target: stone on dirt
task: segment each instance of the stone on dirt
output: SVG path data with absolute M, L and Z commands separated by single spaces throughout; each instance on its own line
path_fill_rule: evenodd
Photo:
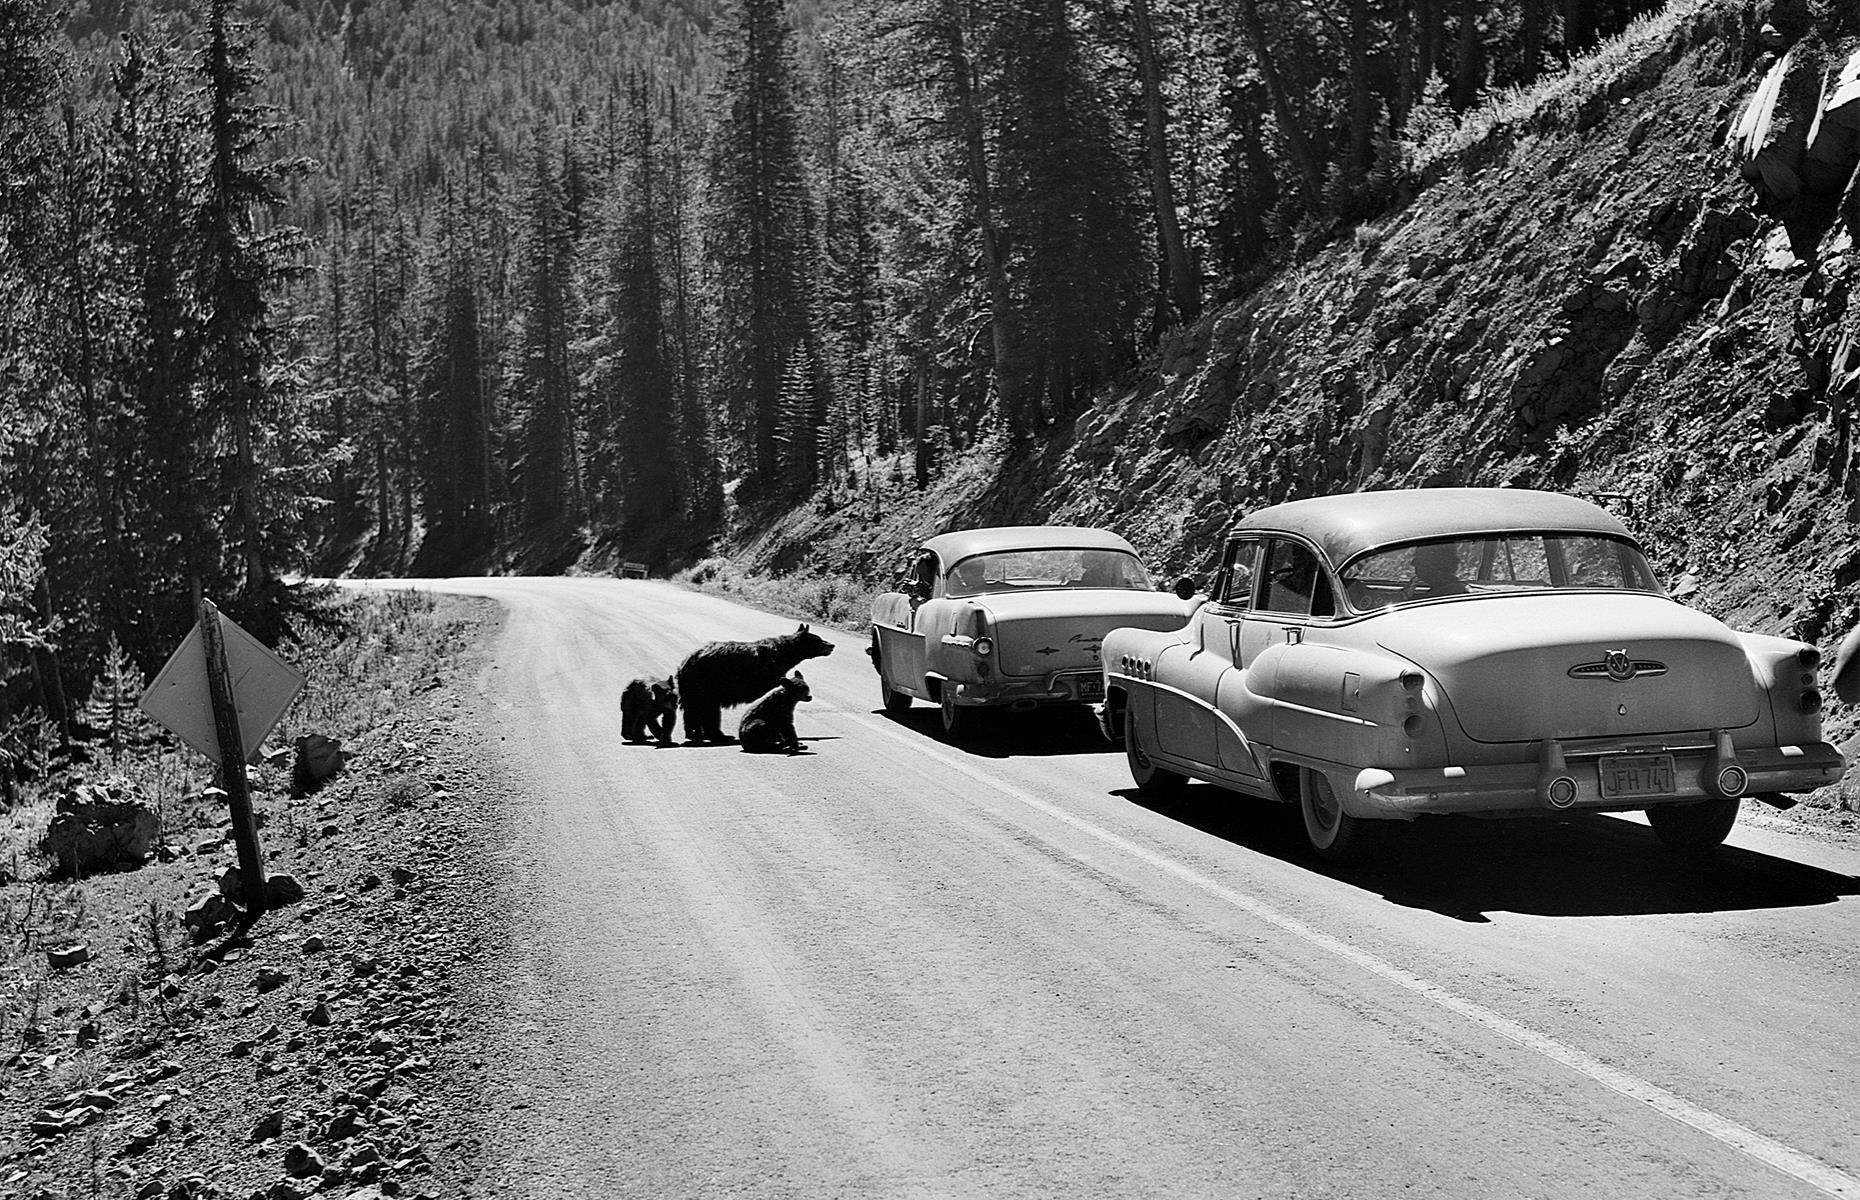
M 278 908 L 296 904 L 304 899 L 305 891 L 300 882 L 292 875 L 279 873 L 268 876 L 266 883 L 267 899 L 271 907 Z
M 92 955 L 87 945 L 80 943 L 47 949 L 48 965 L 54 969 L 68 969 L 82 964 L 91 960 Z
M 202 896 L 190 904 L 183 916 L 183 924 L 194 931 L 196 938 L 202 940 L 213 935 L 218 929 L 237 920 L 241 914 L 236 906 L 223 895 L 216 892 Z
M 341 770 L 348 757 L 340 742 L 320 734 L 311 734 L 296 739 L 295 746 L 296 755 L 293 770 L 293 788 L 301 794 L 313 794 Z
M 53 818 L 42 839 L 41 848 L 65 874 L 86 875 L 143 864 L 160 830 L 160 819 L 150 807 L 131 794 L 127 783 L 114 782 L 103 785 L 78 784 L 60 795 Z
M 287 1149 L 284 1156 L 284 1168 L 288 1175 L 298 1178 L 306 1178 L 321 1175 L 327 1165 L 315 1149 L 302 1142 L 295 1142 Z

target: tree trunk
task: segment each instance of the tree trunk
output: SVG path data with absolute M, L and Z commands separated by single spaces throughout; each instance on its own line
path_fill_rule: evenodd
M 1269 52 L 1268 41 L 1257 7 L 1257 0 L 1242 0 L 1241 8 L 1248 37 L 1274 109 L 1276 119 L 1303 184 L 1309 208 L 1316 212 L 1323 208 L 1324 177 L 1323 170 L 1291 106 L 1289 98 Z
M 1482 48 L 1478 33 L 1477 17 L 1482 7 L 1481 0 L 1461 0 L 1459 23 L 1455 87 L 1453 100 L 1455 111 L 1465 112 L 1477 102 L 1482 76 Z
M 1574 61 L 1575 57 L 1588 46 L 1590 36 L 1588 6 L 1585 0 L 1563 0 L 1563 27 L 1564 57 L 1566 65 Z
M 1180 321 L 1194 321 L 1200 313 L 1199 282 L 1192 273 L 1177 213 L 1167 130 L 1167 115 L 1161 88 L 1161 73 L 1149 0 L 1132 0 L 1133 24 L 1146 113 L 1146 128 L 1152 192 L 1169 296 Z
M 1520 57 L 1517 81 L 1520 86 L 1528 86 L 1536 82 L 1541 64 L 1545 28 L 1547 16 L 1546 7 L 1548 0 L 1522 0 Z
M 1368 48 L 1371 20 L 1368 0 L 1351 0 L 1349 11 L 1350 26 L 1348 31 L 1347 54 L 1350 94 L 1350 174 L 1352 187 L 1362 186 L 1370 169 L 1372 149 L 1374 100 L 1371 89 Z
M 1416 43 L 1415 96 L 1417 102 L 1423 96 L 1436 68 L 1439 34 L 1439 6 L 1447 0 L 1416 0 L 1417 30 Z
M 1010 429 L 1020 429 L 1023 423 L 1021 373 L 1011 332 L 1011 298 L 1006 269 L 1007 250 L 1005 234 L 996 224 L 982 118 L 964 38 L 963 15 L 958 2 L 943 5 L 944 57 L 955 108 L 955 123 L 962 137 L 968 180 L 974 204 L 973 220 L 978 231 L 988 289 L 995 384 L 1000 409 Z

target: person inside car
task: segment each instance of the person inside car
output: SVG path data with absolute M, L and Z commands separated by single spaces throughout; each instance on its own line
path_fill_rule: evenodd
M 1467 594 L 1468 588 L 1458 575 L 1458 548 L 1453 543 L 1431 543 L 1416 547 L 1413 558 L 1413 581 L 1408 592 L 1412 598 L 1431 598 Z

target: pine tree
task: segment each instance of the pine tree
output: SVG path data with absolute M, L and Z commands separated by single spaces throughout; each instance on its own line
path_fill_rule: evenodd
M 661 263 L 660 179 L 653 118 L 646 95 L 636 93 L 637 147 L 617 236 L 610 318 L 614 330 L 618 373 L 615 383 L 622 530 L 637 535 L 653 532 L 681 510 L 682 500 L 674 448 L 676 383 L 667 344 Z
M 287 258 L 301 246 L 301 235 L 293 228 L 258 229 L 258 214 L 279 208 L 281 181 L 307 165 L 300 161 L 258 157 L 279 129 L 271 110 L 254 99 L 259 79 L 242 32 L 230 17 L 231 0 L 210 0 L 205 47 L 198 68 L 204 84 L 206 153 L 197 217 L 199 261 L 196 282 L 203 313 L 202 376 L 206 405 L 231 441 L 230 454 L 222 457 L 221 494 L 230 514 L 231 547 L 238 560 L 243 606 L 259 606 L 269 591 L 273 562 L 291 548 L 300 498 L 275 485 L 260 444 L 289 428 L 289 418 L 278 408 L 282 395 L 265 377 L 275 338 L 267 287 L 291 270 Z M 192 557 L 204 586 L 217 582 L 203 545 Z M 266 633 L 278 633 L 277 615 L 250 609 L 248 616 Z M 194 534 L 203 544 L 209 533 L 203 529 Z
M 442 222 L 428 270 L 429 279 L 416 364 L 418 465 L 425 534 L 415 569 L 435 572 L 451 569 L 492 550 L 490 416 L 484 365 L 478 283 L 455 209 Z
M 1127 363 L 1133 348 L 1131 297 L 1137 293 L 1139 255 L 1135 242 L 1130 170 L 1111 132 L 1103 99 L 1088 76 L 1062 0 L 1011 0 L 995 33 L 1002 62 L 998 140 L 1001 150 L 1003 224 L 1017 232 L 1010 269 L 1028 356 L 1029 384 L 1004 414 L 1010 433 L 1025 435 L 1071 410 L 1085 394 Z
M 536 138 L 530 187 L 525 203 L 520 308 L 509 391 L 520 431 L 517 494 L 521 523 L 532 529 L 573 518 L 579 492 L 579 467 L 574 440 L 572 377 L 569 361 L 571 239 L 561 181 L 543 137 Z
M 738 499 L 753 504 L 781 501 L 803 494 L 814 485 L 812 462 L 801 468 L 791 456 L 785 473 L 782 446 L 811 433 L 784 426 L 784 415 L 793 420 L 793 405 L 784 406 L 784 372 L 798 361 L 818 370 L 811 306 L 813 274 L 808 234 L 809 208 L 795 111 L 793 54 L 784 0 L 739 0 L 722 54 L 728 65 L 711 164 L 711 192 L 714 208 L 710 249 L 719 291 L 717 384 L 732 425 L 744 437 L 744 480 Z

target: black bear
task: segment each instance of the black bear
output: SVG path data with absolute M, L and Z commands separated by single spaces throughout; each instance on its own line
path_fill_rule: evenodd
M 739 726 L 738 739 L 743 751 L 754 753 L 801 753 L 805 748 L 795 731 L 794 716 L 796 703 L 811 701 L 811 691 L 800 673 L 795 672 L 757 700 L 745 713 Z
M 830 654 L 834 646 L 802 625 L 793 633 L 751 642 L 718 641 L 704 645 L 686 657 L 675 674 L 677 695 L 684 714 L 687 743 L 728 741 L 720 729 L 721 709 L 751 702 L 781 683 L 786 674 L 805 660 Z
M 677 697 L 672 678 L 638 678 L 629 682 L 624 689 L 621 702 L 622 736 L 628 742 L 645 742 L 649 734 L 663 746 L 671 743 L 677 717 Z

